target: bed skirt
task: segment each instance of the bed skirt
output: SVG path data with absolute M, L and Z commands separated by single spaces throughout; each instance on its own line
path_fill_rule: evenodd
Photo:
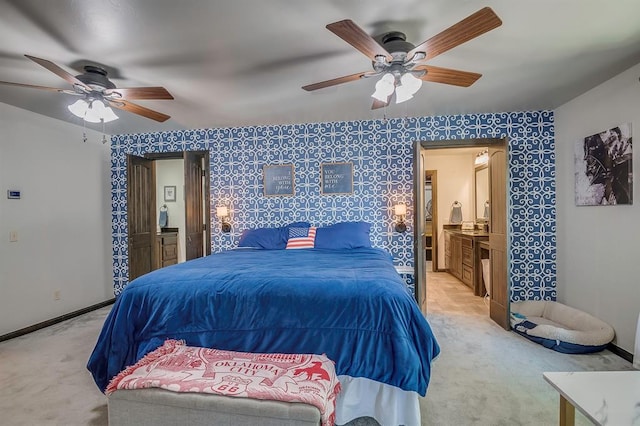
M 418 393 L 411 391 L 405 391 L 399 388 L 364 378 L 356 378 L 344 375 L 338 375 L 342 389 L 336 400 L 336 425 L 343 425 L 355 419 L 362 417 L 370 417 L 374 419 L 381 425 L 393 425 L 420 426 L 421 420 Z

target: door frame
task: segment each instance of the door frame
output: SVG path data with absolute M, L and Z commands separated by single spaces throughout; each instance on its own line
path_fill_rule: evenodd
M 155 161 L 159 160 L 178 159 L 184 159 L 184 151 L 175 151 L 177 152 L 155 153 L 146 153 L 139 157 L 153 161 L 153 173 L 154 201 L 155 199 L 155 187 L 156 183 L 155 168 Z M 210 186 L 209 182 L 210 170 L 210 165 L 208 159 L 210 154 L 209 151 L 198 150 L 193 152 L 205 154 L 205 184 L 203 190 L 203 206 L 210 206 Z M 204 255 L 211 254 L 211 217 L 210 208 L 203 217 L 206 229 L 205 234 L 205 242 Z M 154 223 L 157 223 L 156 207 L 155 202 L 150 206 L 154 219 Z M 157 237 L 155 231 L 152 238 L 155 247 Z M 131 256 L 129 256 L 128 262 L 128 271 L 131 267 Z M 127 192 L 127 205 L 129 206 L 130 200 Z
M 423 239 L 425 218 L 425 202 L 424 153 L 419 144 L 415 144 L 413 152 L 413 172 L 414 192 L 413 196 L 414 202 L 414 245 L 414 297 L 418 305 L 425 315 L 427 310 L 426 275 L 426 256 Z
M 425 171 L 424 163 L 417 161 L 421 158 L 419 153 L 433 149 L 445 149 L 499 146 L 504 148 L 508 159 L 508 141 L 506 137 L 504 138 L 484 138 L 455 140 L 419 141 L 414 142 L 413 153 L 414 168 L 413 166 L 414 178 L 413 199 L 416 200 L 415 210 L 421 209 L 424 210 L 424 205 L 418 205 L 417 201 L 421 199 L 424 204 L 424 195 L 420 196 L 417 195 L 418 186 L 415 184 L 416 180 L 415 174 L 419 174 L 423 180 Z M 505 189 L 504 187 L 506 203 L 505 208 L 505 213 L 507 220 L 507 233 L 506 238 L 507 244 L 504 262 L 507 267 L 506 274 L 507 296 L 507 316 L 509 313 L 510 303 L 511 285 L 510 273 L 508 269 L 508 264 L 510 256 L 510 244 L 508 206 L 509 202 L 508 183 L 508 161 L 504 165 L 507 178 Z M 428 309 L 428 303 L 426 303 L 427 281 L 425 266 L 416 264 L 414 266 L 415 285 L 417 294 L 419 285 L 424 290 L 425 300 L 424 312 L 426 313 Z M 417 223 L 419 214 L 414 214 L 414 250 L 419 250 L 424 254 L 424 240 L 420 233 L 420 238 L 417 237 L 417 231 L 425 228 Z M 418 261 L 419 256 L 414 253 L 414 261 Z M 421 282 L 421 273 L 424 280 L 424 282 Z M 420 187 L 424 190 L 424 184 Z M 424 213 L 420 216 L 424 218 Z
M 432 241 L 431 245 L 432 247 L 431 251 L 432 261 L 432 271 L 436 272 L 441 269 L 438 260 L 438 251 L 439 251 L 437 234 L 438 216 L 437 210 L 438 206 L 437 199 L 437 170 L 425 170 L 424 172 L 425 186 L 426 184 L 426 179 L 429 175 L 431 181 L 432 195 Z M 436 232 L 433 232 L 435 228 Z

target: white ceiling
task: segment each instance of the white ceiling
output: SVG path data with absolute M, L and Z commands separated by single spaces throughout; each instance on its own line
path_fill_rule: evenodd
M 177 129 L 368 119 L 374 118 L 547 109 L 552 109 L 640 62 L 640 0 L 455 0 L 315 0 L 217 0 L 5 0 L 0 3 L 0 80 L 69 89 L 70 84 L 28 59 L 23 54 L 48 59 L 75 75 L 81 73 L 80 63 L 93 62 L 115 70 L 110 79 L 119 87 L 164 86 L 176 100 L 135 102 L 173 117 L 161 124 L 127 112 L 115 111 L 122 118 L 106 125 L 108 134 L 148 132 Z M 430 60 L 427 64 L 481 73 L 483 77 L 469 88 L 426 82 L 411 101 L 374 111 L 370 110 L 375 79 L 365 79 L 311 92 L 300 89 L 304 85 L 372 69 L 369 59 L 325 28 L 326 24 L 349 18 L 373 36 L 392 30 L 403 31 L 414 45 L 422 42 L 487 5 L 504 21 L 502 26 Z M 0 102 L 81 125 L 64 107 L 76 99 L 66 94 L 0 85 Z

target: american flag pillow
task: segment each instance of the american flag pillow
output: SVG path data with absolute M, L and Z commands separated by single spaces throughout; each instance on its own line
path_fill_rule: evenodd
M 301 249 L 314 248 L 315 242 L 316 231 L 316 227 L 290 227 L 289 230 L 289 237 L 287 242 L 286 249 Z

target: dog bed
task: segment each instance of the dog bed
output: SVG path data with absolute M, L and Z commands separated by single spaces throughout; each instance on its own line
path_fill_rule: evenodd
M 554 301 L 523 301 L 511 303 L 511 325 L 513 330 L 525 337 L 548 348 L 559 352 L 571 354 L 593 353 L 603 350 L 613 340 L 615 333 L 612 327 L 603 321 L 582 311 Z

